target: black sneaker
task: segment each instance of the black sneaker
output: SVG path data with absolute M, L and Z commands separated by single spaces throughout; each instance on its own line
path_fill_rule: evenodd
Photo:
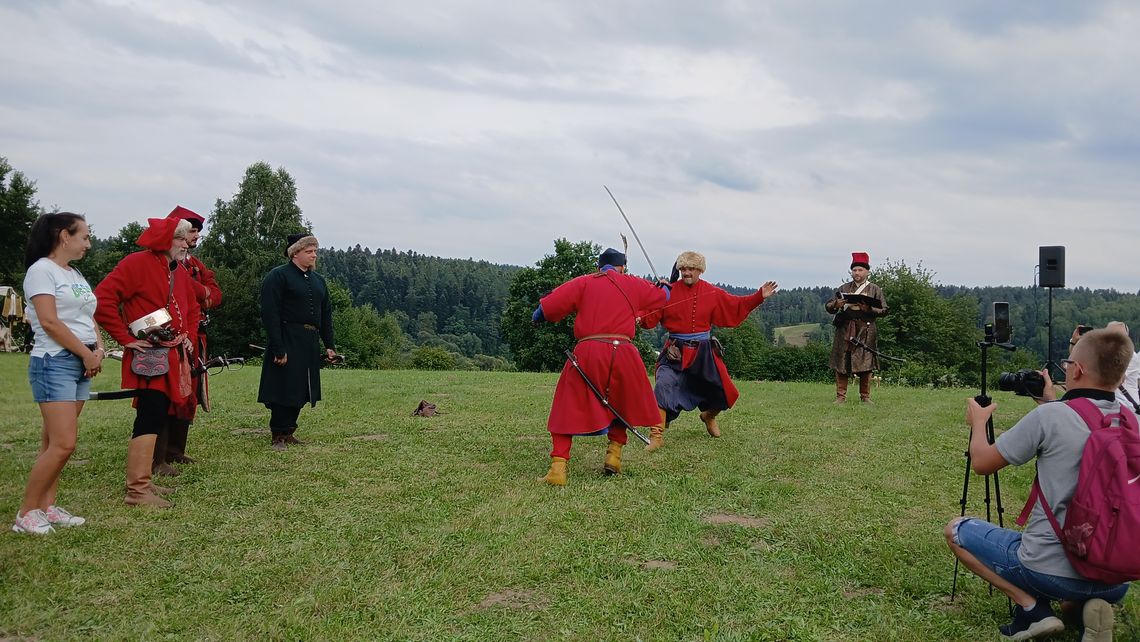
M 1004 638 L 1016 641 L 1029 639 L 1060 632 L 1064 630 L 1064 623 L 1054 615 L 1046 600 L 1039 600 L 1032 610 L 1027 611 L 1020 606 L 1015 606 L 1013 621 L 1009 624 L 1000 626 L 999 631 Z

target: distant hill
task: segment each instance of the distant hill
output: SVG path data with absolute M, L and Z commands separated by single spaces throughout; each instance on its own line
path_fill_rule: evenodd
M 511 280 L 521 267 L 471 259 L 440 258 L 397 249 L 371 250 L 358 245 L 348 249 L 321 249 L 320 271 L 349 289 L 356 304 L 372 304 L 380 313 L 394 312 L 407 334 L 417 341 L 430 334 L 446 335 L 455 344 L 461 338 L 472 351 L 490 355 L 510 356 L 498 332 Z M 1067 343 L 1070 331 L 1078 322 L 1101 326 L 1112 320 L 1126 321 L 1133 330 L 1133 339 L 1140 338 L 1140 295 L 1077 287 L 1055 290 L 1053 303 L 1054 351 L 1059 353 Z M 984 287 L 938 286 L 938 295 L 948 298 L 964 294 L 978 300 L 977 316 L 978 328 L 988 320 L 993 301 L 1009 301 L 1015 344 L 1042 355 L 1046 354 L 1047 290 L 1025 286 L 990 286 Z M 789 345 L 800 345 L 806 330 L 831 320 L 823 305 L 835 292 L 835 285 L 791 288 L 781 291 L 757 309 L 754 316 L 770 334 L 780 329 Z M 730 293 L 742 295 L 756 291 L 752 288 L 716 283 Z M 892 297 L 889 291 L 885 293 L 889 305 Z

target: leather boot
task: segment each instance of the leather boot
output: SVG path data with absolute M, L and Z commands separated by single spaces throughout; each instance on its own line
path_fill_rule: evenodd
M 871 393 L 871 380 L 872 372 L 867 372 L 865 373 L 859 373 L 860 391 L 860 398 L 863 403 L 871 403 L 870 395 Z
M 707 432 L 712 437 L 717 438 L 722 436 L 716 421 L 716 417 L 719 413 L 719 411 L 708 410 L 710 411 L 702 411 L 700 414 L 701 421 L 705 424 Z
M 660 412 L 661 416 L 661 423 L 650 428 L 650 444 L 645 448 L 646 452 L 650 452 L 664 446 L 664 430 L 668 427 L 667 414 L 665 410 L 661 408 Z
M 840 404 L 845 403 L 848 384 L 848 375 L 836 372 L 836 398 L 835 403 Z
M 546 476 L 538 478 L 538 481 L 557 486 L 565 486 L 567 482 L 568 463 L 566 459 L 559 457 L 551 457 L 551 461 L 550 468 Z
M 152 473 L 156 475 L 161 475 L 173 477 L 179 475 L 179 471 L 167 462 L 166 457 L 171 420 L 169 418 L 161 428 L 159 433 L 156 437 L 152 459 Z
M 127 465 L 127 490 L 124 502 L 129 505 L 144 505 L 165 508 L 172 506 L 171 502 L 163 499 L 153 492 L 151 484 L 151 470 L 153 463 L 152 459 L 157 439 L 157 435 L 142 435 L 131 439 L 128 446 Z
M 621 473 L 621 454 L 623 445 L 615 441 L 609 441 L 604 462 L 604 472 L 608 475 L 615 475 Z
M 191 424 L 190 420 L 170 418 L 167 423 L 168 432 L 165 461 L 183 464 L 192 464 L 196 461 L 186 455 L 185 451 L 189 428 Z

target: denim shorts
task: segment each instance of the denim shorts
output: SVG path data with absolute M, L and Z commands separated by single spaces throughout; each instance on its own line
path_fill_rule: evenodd
M 1111 585 L 1090 581 L 1040 573 L 1025 567 L 1017 556 L 1023 534 L 979 519 L 967 519 L 958 525 L 955 541 L 983 564 L 1011 583 L 1040 599 L 1084 601 L 1095 598 L 1099 598 L 1111 603 L 1119 602 L 1127 592 L 1129 584 Z
M 36 403 L 75 401 L 88 401 L 92 379 L 84 376 L 85 370 L 82 360 L 68 350 L 63 350 L 54 355 L 46 354 L 42 357 L 31 357 L 28 369 L 28 376 L 34 399 Z

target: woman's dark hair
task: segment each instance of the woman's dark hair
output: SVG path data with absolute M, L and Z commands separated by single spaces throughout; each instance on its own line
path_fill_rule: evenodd
M 60 232 L 65 230 L 73 234 L 77 231 L 79 222 L 85 221 L 85 216 L 69 212 L 41 214 L 32 225 L 26 249 L 25 260 L 25 269 L 29 268 L 38 260 L 49 255 L 59 243 Z

